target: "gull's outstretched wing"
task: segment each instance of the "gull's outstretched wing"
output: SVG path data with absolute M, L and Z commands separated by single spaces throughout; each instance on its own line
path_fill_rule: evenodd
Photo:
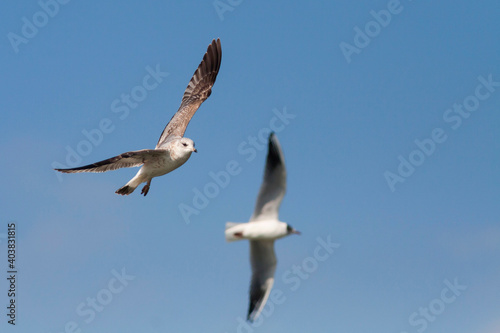
M 56 169 L 54 170 L 66 173 L 95 172 L 97 173 L 102 172 L 110 171 L 122 168 L 134 167 L 139 166 L 143 164 L 148 161 L 153 160 L 165 154 L 165 152 L 160 150 L 145 149 L 143 150 L 127 152 L 111 158 L 98 162 L 84 166 L 75 168 L 65 169 Z
M 208 47 L 203 59 L 197 69 L 194 73 L 184 93 L 180 107 L 165 128 L 160 137 L 156 147 L 158 148 L 174 138 L 181 138 L 184 134 L 189 122 L 202 103 L 210 96 L 212 88 L 215 82 L 221 63 L 221 59 L 222 55 L 220 39 L 214 40 Z
M 280 144 L 275 134 L 271 133 L 269 137 L 268 151 L 263 182 L 260 189 L 254 211 L 250 221 L 254 221 L 274 219 L 277 220 L 279 208 L 286 191 L 286 171 L 284 157 Z
M 250 288 L 250 300 L 247 320 L 252 321 L 258 317 L 268 299 L 272 287 L 274 282 L 274 277 L 277 261 L 274 250 L 274 241 L 266 240 L 264 241 L 250 241 L 250 258 L 252 269 L 252 276 Z

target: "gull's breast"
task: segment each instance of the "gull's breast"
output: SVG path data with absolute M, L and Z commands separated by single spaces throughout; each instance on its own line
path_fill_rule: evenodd
M 261 221 L 257 222 L 253 222 L 245 223 L 243 227 L 242 233 L 243 238 L 251 240 L 271 240 L 283 237 L 286 233 L 286 228 L 283 227 L 284 222 L 274 221 Z
M 165 153 L 150 160 L 145 162 L 143 169 L 143 173 L 144 173 L 152 177 L 156 177 L 161 176 L 170 172 L 174 170 L 179 167 L 187 161 L 187 159 L 172 159 L 171 154 L 166 150 Z

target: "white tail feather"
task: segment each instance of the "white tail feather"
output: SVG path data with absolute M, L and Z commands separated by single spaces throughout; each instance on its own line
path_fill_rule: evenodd
M 226 222 L 225 233 L 225 237 L 227 242 L 237 241 L 243 239 L 240 237 L 235 236 L 235 233 L 240 232 L 242 232 L 243 228 L 242 229 L 241 225 L 247 224 L 245 223 Z

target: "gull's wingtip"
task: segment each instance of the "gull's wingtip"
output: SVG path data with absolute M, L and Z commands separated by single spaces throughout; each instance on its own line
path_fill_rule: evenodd
M 281 146 L 277 136 L 274 132 L 271 132 L 269 136 L 268 142 L 268 146 L 269 152 L 274 151 L 279 151 L 281 150 Z
M 216 38 L 218 39 L 213 39 L 209 46 L 210 47 L 208 48 L 213 47 L 217 49 L 220 49 L 221 47 L 221 43 L 220 38 Z

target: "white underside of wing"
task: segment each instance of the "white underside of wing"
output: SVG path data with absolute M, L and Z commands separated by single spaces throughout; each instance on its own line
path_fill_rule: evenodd
M 250 241 L 250 255 L 252 270 L 252 277 L 250 289 L 250 306 L 248 316 L 249 321 L 257 318 L 265 305 L 274 282 L 274 275 L 277 263 L 277 262 L 274 250 L 274 241 Z
M 286 191 L 286 170 L 283 152 L 276 136 L 277 135 L 271 134 L 269 138 L 268 147 L 268 152 L 266 162 L 264 175 L 262 184 L 260 188 L 254 212 L 250 220 L 252 221 L 269 220 L 273 219 L 278 221 L 278 215 L 280 206 Z

